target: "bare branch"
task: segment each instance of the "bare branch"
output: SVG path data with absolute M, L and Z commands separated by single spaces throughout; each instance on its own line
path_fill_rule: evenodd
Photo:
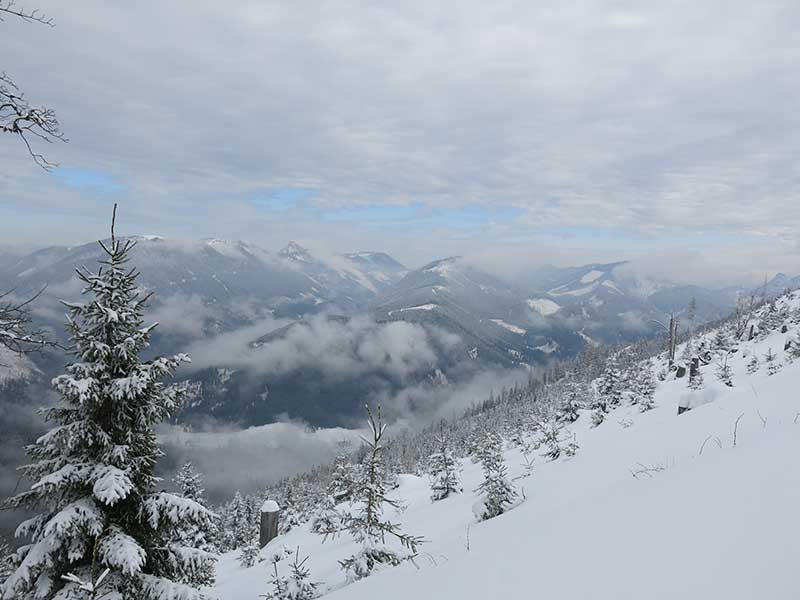
M 9 15 L 20 18 L 26 22 L 42 24 L 51 27 L 55 26 L 53 19 L 41 11 L 37 9 L 28 10 L 23 7 L 16 8 L 16 0 L 0 0 L 0 21 L 3 21 L 3 15 Z
M 10 299 L 13 290 L 0 294 L 0 345 L 16 353 L 27 353 L 40 351 L 49 346 L 56 346 L 53 342 L 46 339 L 43 331 L 31 328 L 32 316 L 28 306 L 42 295 L 45 288 L 41 290 L 26 300 L 18 301 Z
M 68 141 L 62 132 L 54 111 L 46 107 L 32 107 L 21 90 L 7 73 L 0 71 L 0 133 L 8 133 L 19 137 L 36 164 L 45 170 L 50 170 L 58 165 L 49 161 L 40 153 L 35 151 L 31 143 L 31 138 L 38 138 L 44 142 L 51 143 L 56 140 L 64 142 Z M 0 0 L 0 22 L 4 20 L 4 16 L 13 16 L 26 22 L 42 24 L 50 27 L 54 26 L 53 19 L 37 9 L 29 10 L 23 7 L 17 7 L 16 0 Z
M 32 107 L 12 79 L 3 71 L 0 75 L 0 132 L 19 136 L 25 145 L 28 152 L 37 164 L 45 170 L 49 170 L 58 165 L 49 161 L 41 154 L 34 151 L 29 138 L 32 136 L 51 144 L 55 140 L 64 142 L 68 141 L 60 129 L 60 125 L 53 110 L 45 107 Z

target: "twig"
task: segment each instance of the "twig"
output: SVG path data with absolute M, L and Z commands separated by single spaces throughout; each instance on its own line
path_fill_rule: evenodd
M 742 413 L 736 418 L 733 434 L 733 446 L 734 448 L 737 444 L 737 440 L 738 426 L 739 422 L 744 415 L 744 413 Z

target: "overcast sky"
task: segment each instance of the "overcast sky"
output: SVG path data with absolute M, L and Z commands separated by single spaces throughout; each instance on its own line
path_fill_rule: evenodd
M 479 252 L 498 262 L 511 255 L 535 262 L 565 263 L 645 257 L 654 265 L 701 256 L 711 272 L 740 270 L 752 274 L 781 269 L 800 274 L 800 110 L 800 4 L 795 0 L 705 0 L 634 2 L 605 0 L 498 2 L 259 1 L 204 2 L 183 0 L 124 2 L 39 0 L 37 5 L 55 19 L 55 29 L 7 19 L 0 24 L 0 64 L 35 101 L 55 108 L 70 143 L 36 147 L 61 166 L 49 174 L 36 167 L 11 135 L 0 137 L 0 243 L 80 243 L 104 234 L 112 202 L 120 202 L 125 232 L 196 238 L 213 236 L 251 240 L 275 250 L 291 238 L 323 250 L 384 249 L 412 266 L 443 255 Z

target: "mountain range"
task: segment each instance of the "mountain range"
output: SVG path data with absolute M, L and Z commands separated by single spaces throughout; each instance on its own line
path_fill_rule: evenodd
M 154 338 L 153 353 L 192 350 L 196 365 L 185 373 L 193 394 L 183 418 L 212 418 L 249 424 L 267 423 L 284 415 L 320 425 L 342 424 L 368 400 L 391 397 L 412 386 L 427 390 L 468 380 L 481 370 L 526 368 L 573 356 L 585 348 L 599 343 L 621 343 L 658 334 L 657 323 L 674 311 L 687 326 L 713 320 L 728 314 L 745 287 L 712 289 L 637 276 L 624 261 L 571 267 L 542 266 L 526 271 L 512 281 L 492 274 L 461 257 L 444 258 L 412 270 L 383 252 L 359 252 L 319 257 L 293 241 L 274 254 L 247 242 L 212 239 L 185 243 L 151 235 L 136 236 L 131 262 L 140 272 L 141 287 L 154 293 L 149 315 L 161 323 Z M 63 342 L 63 310 L 57 299 L 78 300 L 82 288 L 73 270 L 83 265 L 93 270 L 103 254 L 97 242 L 75 247 L 50 247 L 23 255 L 0 253 L 0 288 L 23 298 L 45 288 L 33 309 L 38 323 Z M 800 284 L 800 279 L 780 274 L 765 284 L 763 292 L 773 295 Z M 52 375 L 64 358 L 52 355 L 34 360 L 42 378 Z

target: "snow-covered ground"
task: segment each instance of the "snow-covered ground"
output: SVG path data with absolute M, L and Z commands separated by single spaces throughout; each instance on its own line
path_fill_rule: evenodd
M 545 298 L 539 299 L 530 299 L 526 300 L 528 307 L 544 316 L 549 316 L 559 311 L 561 307 L 553 301 Z
M 731 360 L 734 388 L 717 383 L 712 365 L 704 369 L 705 389 L 693 393 L 682 378 L 659 383 L 655 398 L 657 408 L 644 413 L 629 405 L 614 410 L 600 426 L 593 429 L 587 410 L 563 437 L 575 436 L 580 449 L 575 457 L 548 462 L 538 452 L 532 476 L 514 481 L 526 499 L 515 509 L 479 524 L 471 512 L 481 475 L 479 467 L 467 459 L 463 473 L 464 493 L 432 503 L 427 479 L 403 474 L 396 494 L 408 504 L 405 512 L 388 515 L 403 524 L 404 531 L 427 538 L 416 563 L 382 571 L 348 586 L 337 562 L 356 549 L 346 534 L 324 543 L 304 525 L 272 541 L 261 553 L 266 559 L 284 546 L 310 556 L 307 565 L 333 599 L 368 600 L 530 598 L 589 599 L 788 599 L 798 597 L 797 543 L 800 538 L 800 472 L 794 463 L 800 451 L 800 359 L 769 377 L 763 358 L 770 347 L 783 360 L 783 345 L 793 330 L 742 344 Z M 254 600 L 268 590 L 269 561 L 247 569 L 239 566 L 236 552 L 220 559 L 215 593 L 224 600 Z M 507 449 L 505 456 L 511 477 L 523 476 L 523 458 L 517 449 Z M 763 362 L 758 372 L 748 375 L 745 364 L 755 352 Z M 677 405 L 688 403 L 696 407 L 678 417 Z
M 409 311 L 414 311 L 418 310 L 429 311 L 439 308 L 437 304 L 430 303 L 409 307 L 403 308 L 388 312 L 389 317 L 395 313 L 399 313 Z
M 518 326 L 508 323 L 501 319 L 489 319 L 494 323 L 499 326 L 509 331 L 523 336 L 526 332 L 526 330 Z

